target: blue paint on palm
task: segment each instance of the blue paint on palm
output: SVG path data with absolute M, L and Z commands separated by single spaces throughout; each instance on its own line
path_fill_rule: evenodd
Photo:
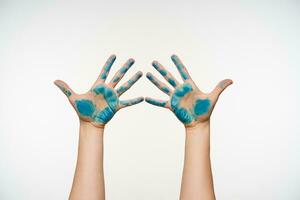
M 175 90 L 174 93 L 171 98 L 171 108 L 174 112 L 178 119 L 184 123 L 185 124 L 189 124 L 193 121 L 198 117 L 205 114 L 209 111 L 211 104 L 209 99 L 197 99 L 192 109 L 188 109 L 181 107 L 180 103 L 183 97 L 187 95 L 189 93 L 193 91 L 191 84 L 187 83 L 185 83 L 180 87 Z
M 171 107 L 178 119 L 184 123 L 184 124 L 188 124 L 192 122 L 193 121 L 193 117 L 189 111 L 184 108 L 183 109 L 180 105 L 180 103 L 182 99 L 185 95 L 193 90 L 191 84 L 186 83 L 181 86 L 181 87 L 176 89 L 173 94 L 171 100 Z
M 194 119 L 192 115 L 191 115 L 189 111 L 188 111 L 184 108 L 179 107 L 174 110 L 175 114 L 179 120 L 183 122 L 185 124 L 190 124 L 193 120 Z
M 195 102 L 194 109 L 194 113 L 198 116 L 205 114 L 209 111 L 210 105 L 210 100 L 208 99 L 199 99 Z
M 93 102 L 87 99 L 76 100 L 75 103 L 77 109 L 81 116 L 88 117 L 92 119 L 96 122 L 102 123 L 104 124 L 108 122 L 113 116 L 117 110 L 117 108 L 119 101 L 117 96 L 113 90 L 104 86 L 105 85 L 98 85 L 91 91 L 95 94 L 98 95 L 102 95 L 106 101 L 108 106 L 101 110 L 96 110 L 96 108 Z
M 81 115 L 87 117 L 92 117 L 92 116 L 95 111 L 95 107 L 92 101 L 86 99 L 82 99 L 80 100 L 76 100 L 75 103 L 76 106 L 78 111 L 80 114 Z
M 108 122 L 114 115 L 115 114 L 110 107 L 107 107 L 103 109 L 104 110 L 99 111 L 95 114 L 94 119 L 95 121 L 100 123 L 104 123 L 104 124 Z
M 103 85 L 97 85 L 93 90 L 93 92 L 97 95 L 103 95 L 103 96 L 106 101 L 108 105 L 111 109 L 114 113 L 115 112 L 117 111 L 117 107 L 119 102 L 118 98 L 115 92 L 110 88 L 106 87 Z

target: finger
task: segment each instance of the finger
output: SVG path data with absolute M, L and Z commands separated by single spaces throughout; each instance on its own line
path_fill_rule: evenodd
M 137 98 L 136 98 L 128 100 L 121 100 L 120 103 L 120 108 L 123 108 L 137 104 L 142 102 L 144 99 L 143 97 L 139 97 Z
M 179 58 L 178 56 L 174 55 L 172 55 L 171 58 L 174 63 L 176 66 L 181 76 L 184 81 L 190 79 L 191 79 L 191 78 L 186 68 Z
M 146 97 L 145 101 L 150 104 L 161 107 L 168 108 L 167 103 L 167 101 L 154 99 L 149 97 Z
M 162 91 L 168 95 L 170 95 L 172 90 L 166 85 L 160 81 L 153 75 L 152 75 L 149 71 L 146 75 L 147 78 L 156 86 Z
M 101 82 L 105 82 L 106 79 L 111 68 L 113 64 L 116 59 L 116 56 L 115 55 L 111 55 L 106 62 L 103 67 L 100 74 L 99 78 Z
M 135 61 L 134 59 L 130 58 L 118 71 L 114 76 L 111 81 L 110 81 L 108 85 L 112 86 L 110 87 L 115 87 L 125 74 L 130 68 L 134 63 Z
M 124 84 L 121 86 L 116 90 L 118 95 L 120 96 L 130 88 L 131 88 L 131 86 L 137 82 L 142 76 L 143 73 L 140 71 L 138 72 L 129 80 Z
M 68 84 L 63 81 L 59 80 L 55 80 L 57 81 L 54 81 L 54 83 L 65 95 L 69 98 L 70 96 L 75 94 L 73 90 L 68 86 Z
M 165 79 L 166 80 L 175 88 L 176 88 L 178 84 L 179 86 L 179 82 L 175 79 L 171 73 L 166 70 L 164 66 L 162 66 L 159 62 L 155 61 L 153 61 L 152 64 L 153 66 Z
M 220 95 L 227 87 L 233 83 L 234 82 L 230 79 L 223 79 L 225 80 L 220 81 L 217 85 L 212 92 L 213 96 L 214 99 L 218 99 L 218 98 Z

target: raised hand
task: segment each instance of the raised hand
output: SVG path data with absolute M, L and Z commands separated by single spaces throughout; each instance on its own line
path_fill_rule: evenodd
M 89 91 L 83 94 L 77 94 L 64 82 L 60 80 L 57 80 L 54 82 L 68 98 L 70 102 L 76 111 L 78 115 L 81 120 L 89 122 L 97 127 L 103 127 L 114 115 L 119 109 L 139 103 L 145 99 L 143 97 L 139 97 L 134 99 L 126 100 L 119 100 L 119 97 L 133 85 L 136 81 L 140 79 L 142 75 L 141 71 L 137 72 L 133 77 L 124 84 L 117 89 L 115 87 L 129 69 L 134 63 L 134 59 L 129 59 L 120 69 L 114 76 L 111 81 L 107 85 L 105 82 L 109 72 L 117 56 L 111 55 L 103 67 L 101 72 L 99 76 Z
M 169 84 L 173 86 L 174 89 L 172 89 L 160 81 L 153 75 L 149 71 L 146 76 L 149 80 L 162 91 L 171 97 L 168 101 L 155 99 L 146 97 L 146 102 L 158 106 L 162 107 L 167 108 L 173 111 L 177 117 L 186 127 L 193 126 L 201 122 L 208 121 L 219 96 L 223 91 L 227 87 L 232 84 L 232 80 L 228 79 L 222 80 L 215 88 L 211 93 L 205 93 L 200 90 L 196 85 L 189 74 L 186 68 L 180 60 L 176 55 L 172 55 L 171 58 L 178 70 L 183 80 L 183 83 L 179 83 L 172 75 L 172 74 L 165 69 L 166 68 L 156 61 L 152 62 L 153 67 L 160 73 Z

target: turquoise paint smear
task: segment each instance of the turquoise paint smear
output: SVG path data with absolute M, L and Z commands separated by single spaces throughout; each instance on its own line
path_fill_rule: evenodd
M 95 106 L 94 106 L 93 102 L 87 99 L 83 99 L 79 100 L 76 100 L 75 103 L 77 109 L 80 114 L 80 115 L 88 117 L 92 117 L 93 114 L 95 110 Z
M 115 112 L 117 109 L 117 108 L 119 101 L 117 96 L 113 90 L 109 88 L 104 88 L 106 89 L 104 93 L 104 97 L 107 102 L 107 103 L 111 109 Z
M 163 91 L 168 94 L 170 93 L 170 91 L 167 87 L 163 87 L 161 88 L 162 90 Z
M 188 79 L 188 76 L 184 69 L 185 69 L 185 68 L 179 59 L 176 55 L 172 55 L 174 56 L 171 56 L 172 61 L 174 62 L 183 79 L 186 80 Z
M 119 81 L 121 77 L 120 76 L 116 76 L 113 80 L 114 84 L 115 83 Z
M 195 102 L 194 109 L 194 113 L 198 116 L 203 115 L 207 113 L 208 113 L 211 104 L 209 99 L 203 99 L 205 100 L 199 99 Z
M 72 94 L 69 90 L 62 86 L 58 85 L 59 87 L 67 97 L 70 97 Z
M 180 108 L 178 108 L 174 110 L 175 114 L 179 120 L 183 122 L 184 124 L 188 124 L 192 122 L 193 121 L 193 117 L 186 109 L 182 108 L 178 107 Z
M 180 100 L 177 96 L 173 95 L 171 99 L 171 108 L 175 109 L 179 106 L 180 102 Z
M 146 76 L 150 81 L 153 81 L 154 79 L 154 77 L 150 74 L 147 73 Z
M 117 91 L 118 94 L 124 93 L 127 89 L 126 87 L 122 86 L 118 88 Z
M 128 71 L 129 67 L 127 65 L 126 67 L 122 67 L 120 70 L 120 73 L 123 74 L 124 74 Z
M 114 116 L 114 112 L 108 107 L 104 108 L 101 112 L 100 110 L 94 117 L 95 122 L 106 123 Z
M 193 90 L 192 85 L 188 83 L 185 84 L 184 84 L 179 88 L 177 88 L 171 98 L 171 108 L 174 112 L 176 116 L 179 120 L 185 124 L 187 124 L 191 123 L 194 119 L 194 118 L 191 112 L 188 110 L 180 106 L 180 103 L 183 97 Z
M 168 82 L 174 87 L 176 87 L 176 83 L 174 79 L 170 78 L 169 77 Z
M 165 107 L 167 103 L 168 102 L 162 102 L 151 99 L 146 98 L 146 100 L 145 101 L 153 105 L 160 106 L 161 107 Z
M 120 104 L 121 104 L 126 107 L 127 106 L 129 106 L 140 103 L 141 102 L 145 99 L 141 97 L 142 98 L 139 98 L 131 100 L 125 100 L 120 102 Z
M 182 97 L 186 95 L 188 93 L 192 91 L 193 89 L 191 85 L 192 84 L 186 83 L 182 85 L 182 87 L 176 89 L 174 93 L 174 95 L 178 97 Z
M 114 56 L 113 54 L 107 61 L 104 67 L 104 71 L 100 76 L 101 79 L 106 79 L 109 72 L 116 58 L 115 54 Z
M 105 86 L 101 85 L 97 85 L 99 86 L 96 86 L 93 90 L 94 93 L 98 95 L 99 94 L 103 94 L 106 89 Z
M 93 92 L 97 95 L 103 95 L 104 98 L 111 109 L 115 112 L 117 109 L 118 104 L 119 102 L 118 97 L 114 91 L 110 88 L 108 88 L 103 85 L 97 85 L 93 90 Z
M 161 68 L 158 64 L 157 62 L 153 62 L 152 64 L 154 68 L 158 71 L 159 71 L 159 72 L 162 76 L 166 76 L 167 75 L 167 71 L 163 69 L 161 69 Z
M 106 79 L 108 74 L 106 71 L 105 73 L 101 74 L 100 78 L 102 79 Z
M 128 85 L 131 86 L 137 81 L 138 77 L 137 77 L 132 80 L 131 78 L 128 82 Z

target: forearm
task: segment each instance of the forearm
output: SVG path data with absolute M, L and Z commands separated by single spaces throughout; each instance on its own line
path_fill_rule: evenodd
M 79 143 L 77 163 L 76 169 L 73 182 L 72 188 L 69 199 L 72 200 L 81 200 L 85 199 L 94 200 L 104 200 L 105 198 L 104 173 L 103 175 L 103 138 L 104 128 L 97 128 L 89 123 L 81 121 L 80 124 Z
M 201 123 L 194 127 L 190 128 L 186 128 L 185 156 L 183 173 L 182 180 L 180 199 L 183 200 L 211 200 L 215 199 L 214 191 L 213 186 L 213 181 L 211 168 L 210 157 L 210 125 L 209 121 L 207 122 Z

